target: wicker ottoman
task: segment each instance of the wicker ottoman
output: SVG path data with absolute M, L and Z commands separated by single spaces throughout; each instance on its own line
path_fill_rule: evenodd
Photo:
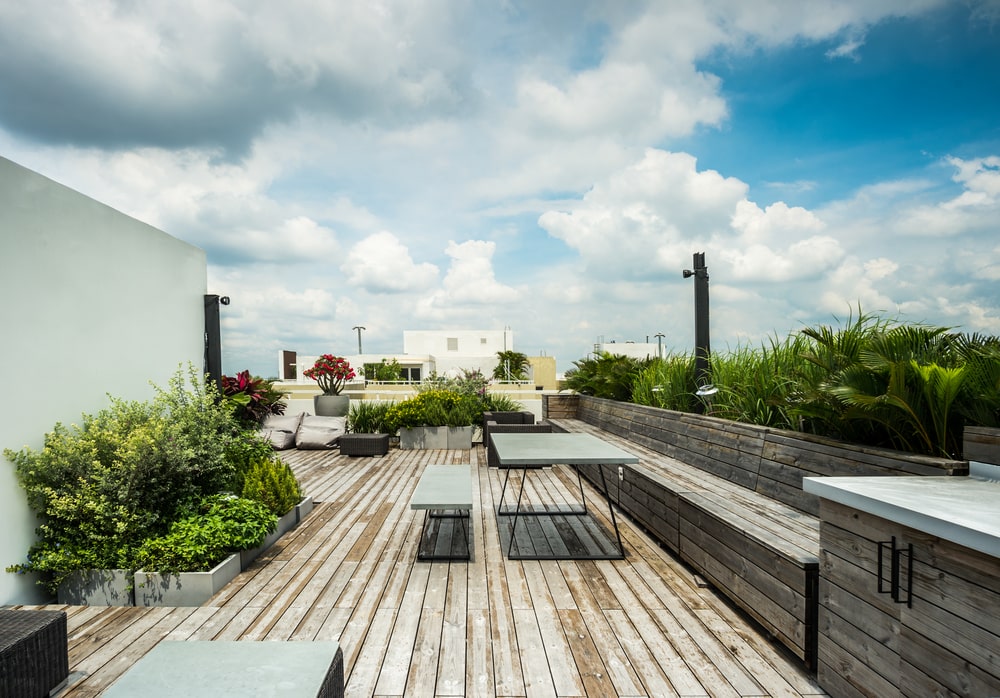
M 339 441 L 341 455 L 353 456 L 379 456 L 388 454 L 389 442 L 389 434 L 375 434 L 359 433 L 357 434 L 344 434 Z
M 7 698 L 43 698 L 65 681 L 69 674 L 68 662 L 67 617 L 63 611 L 0 610 L 0 696 Z

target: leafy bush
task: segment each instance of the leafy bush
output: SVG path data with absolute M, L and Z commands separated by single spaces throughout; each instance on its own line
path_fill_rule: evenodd
M 274 389 L 274 381 L 252 376 L 247 369 L 234 376 L 222 376 L 222 388 L 224 400 L 241 424 L 254 427 L 260 425 L 267 416 L 272 414 L 279 415 L 284 414 L 287 405 L 283 402 L 284 392 Z
M 241 497 L 264 504 L 270 512 L 280 517 L 292 509 L 302 498 L 302 490 L 291 468 L 285 463 L 272 457 L 255 460 L 246 473 Z
M 504 393 L 490 393 L 483 396 L 483 411 L 499 412 L 508 411 L 520 411 L 524 409 L 523 404 Z
M 949 328 L 900 323 L 860 311 L 841 327 L 821 326 L 806 328 L 782 341 L 775 338 L 757 348 L 739 347 L 728 352 L 713 354 L 710 362 L 711 380 L 718 390 L 709 407 L 714 415 L 749 423 L 810 432 L 855 443 L 946 457 L 960 457 L 964 425 L 1000 427 L 1000 338 L 953 333 Z M 636 361 L 608 355 L 582 360 L 567 375 L 567 386 L 588 395 L 635 402 L 684 411 L 701 411 L 708 406 L 695 396 L 696 386 L 692 356 L 682 354 L 650 362 L 629 382 Z
M 416 387 L 417 394 L 429 391 L 445 391 L 459 395 L 482 398 L 486 393 L 489 380 L 478 370 L 463 369 L 459 376 L 450 378 L 433 375 Z
M 270 441 L 255 430 L 244 430 L 228 441 L 225 450 L 226 461 L 230 464 L 233 470 L 233 478 L 227 489 L 233 492 L 240 492 L 244 489 L 245 477 L 257 461 L 274 459 L 274 451 Z
M 390 361 L 383 358 L 379 364 L 372 363 L 364 364 L 363 369 L 363 374 L 369 381 L 390 382 L 402 380 L 402 368 L 397 359 L 394 358 Z
M 355 433 L 389 433 L 393 431 L 388 424 L 388 414 L 394 403 L 385 401 L 351 400 L 348 418 L 348 431 Z
M 483 402 L 474 395 L 439 389 L 427 389 L 412 398 L 395 403 L 387 410 L 386 421 L 391 430 L 421 426 L 470 426 L 482 420 Z
M 166 534 L 146 541 L 139 549 L 136 560 L 137 566 L 148 571 L 174 573 L 209 570 L 232 553 L 260 545 L 268 534 L 275 530 L 277 518 L 262 503 L 229 495 L 213 495 L 203 500 L 194 512 L 172 523 Z
M 574 362 L 574 368 L 566 372 L 566 386 L 580 394 L 622 401 L 631 401 L 634 383 L 638 377 L 655 359 L 639 359 L 605 352 L 593 357 Z
M 225 450 L 240 431 L 231 413 L 221 404 L 213 383 L 202 381 L 192 366 L 185 375 L 178 370 L 166 389 L 156 388 L 153 401 L 143 403 L 110 398 L 110 406 L 95 415 L 83 415 L 81 425 L 69 427 L 57 423 L 40 450 L 3 451 L 15 465 L 18 479 L 26 493 L 28 504 L 39 517 L 38 539 L 30 548 L 26 562 L 10 567 L 10 571 L 52 573 L 40 581 L 52 590 L 68 571 L 91 568 L 134 568 L 137 550 L 147 538 L 162 535 L 186 504 L 231 488 L 237 473 Z

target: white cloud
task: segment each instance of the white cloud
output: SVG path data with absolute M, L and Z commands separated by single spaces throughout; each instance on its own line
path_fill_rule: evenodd
M 437 266 L 427 263 L 416 264 L 405 245 L 392 233 L 384 231 L 369 236 L 353 246 L 341 267 L 350 284 L 363 288 L 372 293 L 400 293 L 424 290 L 436 282 L 438 274 Z
M 496 280 L 492 260 L 496 247 L 494 242 L 475 240 L 471 240 L 461 243 L 449 242 L 445 251 L 452 261 L 443 281 L 441 288 L 425 300 L 424 308 L 436 315 L 450 308 L 463 310 L 471 306 L 514 303 L 520 298 L 517 290 Z

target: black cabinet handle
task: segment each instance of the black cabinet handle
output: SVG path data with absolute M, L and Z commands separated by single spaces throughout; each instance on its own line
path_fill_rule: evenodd
M 912 543 L 905 548 L 897 547 L 896 538 L 894 535 L 889 541 L 877 541 L 877 587 L 878 593 L 889 594 L 895 603 L 906 603 L 908 608 L 912 608 L 912 598 L 913 576 L 912 572 L 913 556 L 913 547 Z M 901 570 L 901 560 L 905 550 L 907 561 L 906 599 L 902 599 L 900 582 Z M 888 551 L 889 565 L 889 574 L 887 578 L 883 573 L 886 555 L 884 551 Z

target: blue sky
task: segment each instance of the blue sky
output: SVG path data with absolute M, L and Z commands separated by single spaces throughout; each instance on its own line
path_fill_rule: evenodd
M 599 339 L 636 342 L 663 331 L 668 348 L 684 351 L 693 343 L 693 288 L 681 275 L 695 252 L 705 252 L 712 283 L 712 341 L 716 351 L 846 317 L 858 307 L 907 320 L 1000 335 L 1000 2 L 993 0 L 666 1 L 502 0 L 202 2 L 162 0 L 24 3 L 0 0 L 0 154 L 207 250 L 210 291 L 233 298 L 223 312 L 224 370 L 273 375 L 279 348 L 306 354 L 355 352 L 355 325 L 365 325 L 365 351 L 398 353 L 406 329 L 513 329 L 517 350 L 555 356 L 564 371 Z

